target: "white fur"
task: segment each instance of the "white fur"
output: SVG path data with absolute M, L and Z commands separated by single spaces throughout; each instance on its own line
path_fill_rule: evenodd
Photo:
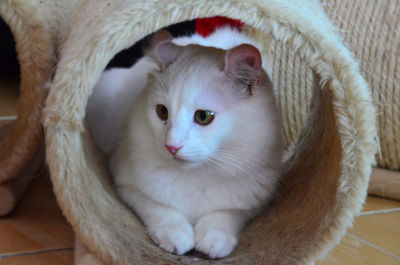
M 102 77 L 94 92 L 105 91 L 99 87 L 127 88 L 133 86 L 135 92 L 123 92 L 124 98 L 111 103 L 112 107 L 101 106 L 88 111 L 88 121 L 93 120 L 90 115 L 100 117 L 94 112 L 112 110 L 110 118 L 102 114 L 113 128 L 109 130 L 122 130 L 118 140 L 113 138 L 117 134 L 105 134 L 107 130 L 93 131 L 98 144 L 108 146 L 104 149 L 110 157 L 110 165 L 118 194 L 125 203 L 134 209 L 146 226 L 152 239 L 163 249 L 180 255 L 194 248 L 207 254 L 212 258 L 220 258 L 229 255 L 238 241 L 238 234 L 245 222 L 270 200 L 278 181 L 282 149 L 280 117 L 273 98 L 272 89 L 263 82 L 253 90 L 253 95 L 245 98 L 237 98 L 233 91 L 235 83 L 227 77 L 223 70 L 225 52 L 221 50 L 191 46 L 180 48 L 179 55 L 175 62 L 165 68 L 153 71 L 153 66 L 147 68 L 152 74 L 147 86 L 138 83 L 139 79 L 146 80 L 146 75 L 142 77 L 135 76 L 124 83 L 124 77 L 116 79 L 116 84 L 107 84 L 108 77 Z M 195 123 L 193 119 L 194 114 L 197 109 L 213 110 L 216 114 L 213 122 L 206 126 Z M 155 108 L 158 103 L 168 107 L 169 117 L 165 123 L 156 115 Z M 171 155 L 163 145 L 183 146 L 175 156 Z M 134 72 L 145 64 L 141 61 L 128 71 Z M 115 120 L 117 114 L 128 120 L 125 128 L 121 119 Z M 116 149 L 111 148 L 117 140 L 119 143 Z M 96 101 L 94 97 L 89 107 L 95 105 Z M 129 100 L 126 94 L 131 94 Z M 109 72 L 110 79 L 113 74 Z
M 221 48 L 219 49 L 227 50 L 237 46 L 246 43 L 254 45 L 252 46 L 257 46 L 256 43 L 249 38 L 239 32 L 237 29 L 229 27 L 222 27 L 215 30 L 215 31 L 205 38 L 202 36 L 196 33 L 190 36 L 186 36 L 175 38 L 172 42 L 180 46 L 186 46 L 192 44 L 196 44 L 201 46 L 210 47 Z

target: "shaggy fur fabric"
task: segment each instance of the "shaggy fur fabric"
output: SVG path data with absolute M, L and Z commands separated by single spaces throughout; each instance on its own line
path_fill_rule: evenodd
M 63 46 L 45 110 L 45 120 L 47 157 L 56 194 L 64 213 L 85 245 L 106 264 L 226 264 L 309 264 L 321 257 L 339 241 L 352 222 L 354 214 L 360 210 L 366 195 L 367 186 L 376 147 L 375 111 L 368 88 L 348 50 L 344 47 L 317 1 L 261 0 L 233 1 L 216 0 L 170 1 L 123 1 L 88 0 L 80 2 L 71 20 L 70 33 Z M 152 243 L 139 220 L 116 197 L 108 180 L 106 171 L 84 123 L 84 118 L 87 99 L 102 70 L 116 53 L 130 46 L 150 33 L 171 24 L 200 17 L 210 17 L 218 15 L 225 16 L 245 22 L 244 31 L 263 45 L 276 41 L 289 47 L 305 61 L 314 73 L 312 96 L 309 114 L 291 156 L 284 166 L 284 178 L 280 190 L 280 197 L 265 213 L 254 220 L 245 230 L 236 251 L 230 256 L 222 260 L 214 261 L 188 256 L 177 256 L 166 253 Z M 264 46 L 264 52 L 270 51 L 270 46 Z M 280 87 L 282 92 L 289 88 Z
M 3 144 L 0 145 L 0 199 L 2 203 L 0 209 L 0 216 L 9 213 L 17 203 L 18 199 L 28 185 L 32 177 L 25 176 L 23 172 L 25 167 L 30 164 L 38 149 L 42 148 L 43 140 L 42 113 L 47 93 L 46 82 L 50 79 L 57 60 L 57 48 L 62 39 L 61 35 L 66 33 L 67 19 L 73 11 L 76 1 L 29 0 L 17 1 L 0 1 L 0 15 L 13 33 L 20 67 L 20 94 L 18 110 L 18 119 L 3 139 Z

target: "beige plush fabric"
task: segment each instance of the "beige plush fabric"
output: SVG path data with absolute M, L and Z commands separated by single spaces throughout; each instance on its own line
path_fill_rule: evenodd
M 0 2 L 0 15 L 9 26 L 14 36 L 21 73 L 21 86 L 20 84 L 21 95 L 19 99 L 18 114 L 18 119 L 8 136 L 4 144 L 0 146 L 0 184 L 15 178 L 22 169 L 29 161 L 34 154 L 40 144 L 43 143 L 43 130 L 41 125 L 42 111 L 47 93 L 45 86 L 49 79 L 56 62 L 56 49 L 59 39 L 59 34 L 64 34 L 68 16 L 73 10 L 74 1 L 30 0 L 6 0 Z
M 228 1 L 224 0 L 126 1 L 87 0 L 79 3 L 71 20 L 70 32 L 64 43 L 44 113 L 47 157 L 57 198 L 65 215 L 84 244 L 106 264 L 310 264 L 315 260 L 324 256 L 342 237 L 361 207 L 365 199 L 371 167 L 377 147 L 376 136 L 375 111 L 367 84 L 358 71 L 358 66 L 342 43 L 316 0 L 266 0 Z M 216 15 L 222 15 L 242 20 L 251 28 L 255 39 L 265 43 L 273 43 L 294 52 L 312 71 L 302 70 L 313 78 L 308 80 L 310 101 L 308 114 L 304 119 L 304 126 L 299 125 L 300 135 L 286 164 L 279 198 L 264 214 L 254 220 L 244 231 L 238 247 L 230 257 L 215 261 L 188 256 L 177 256 L 166 253 L 152 243 L 139 220 L 117 198 L 107 178 L 107 173 L 84 123 L 85 107 L 93 86 L 107 63 L 117 52 L 130 46 L 143 37 L 167 25 L 185 20 Z M 303 93 L 297 85 L 285 85 L 284 77 L 274 74 L 274 82 L 278 84 L 279 97 L 291 97 L 294 92 Z M 295 111 L 287 104 L 282 106 L 285 116 Z M 272 47 L 264 47 L 267 52 Z
M 45 146 L 41 145 L 26 164 L 23 164 L 17 175 L 12 179 L 5 182 L 1 183 L 0 188 L 0 217 L 8 215 L 13 210 L 26 189 L 30 183 L 32 179 L 36 177 L 42 168 L 44 163 L 44 147 Z M 10 131 L 13 127 L 13 123 L 0 127 L 0 147 L 5 141 Z
M 0 4 L 0 15 L 8 25 L 13 33 L 21 71 L 20 95 L 18 109 L 18 119 L 9 132 L 2 139 L 0 147 L 0 216 L 6 215 L 12 211 L 20 197 L 34 176 L 27 175 L 24 168 L 30 165 L 31 161 L 39 159 L 43 160 L 43 156 L 35 157 L 39 149 L 43 149 L 43 129 L 41 124 L 42 116 L 42 111 L 47 93 L 46 82 L 50 79 L 57 60 L 57 47 L 67 32 L 66 28 L 68 19 L 77 1 L 27 0 L 2 0 Z
M 75 238 L 74 257 L 74 264 L 77 265 L 104 265 L 94 254 L 90 252 L 87 248 L 79 239 L 80 238 Z

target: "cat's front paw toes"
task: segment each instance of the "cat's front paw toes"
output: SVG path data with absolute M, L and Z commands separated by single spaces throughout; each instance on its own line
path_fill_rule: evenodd
M 234 248 L 237 243 L 236 237 L 222 230 L 216 229 L 209 229 L 206 233 L 202 233 L 198 236 L 196 232 L 196 244 L 195 249 L 206 254 L 211 258 L 222 258 L 228 256 L 232 252 Z
M 194 248 L 194 233 L 192 227 L 186 227 L 182 225 L 176 226 L 164 226 L 153 229 L 150 231 L 150 235 L 154 242 L 160 246 L 163 249 L 167 251 L 178 255 L 182 255 L 190 250 Z

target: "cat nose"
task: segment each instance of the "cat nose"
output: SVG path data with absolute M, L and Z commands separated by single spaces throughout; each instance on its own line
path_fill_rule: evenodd
M 181 150 L 182 146 L 180 147 L 165 145 L 165 148 L 173 155 L 175 155 L 179 150 L 180 148 Z

